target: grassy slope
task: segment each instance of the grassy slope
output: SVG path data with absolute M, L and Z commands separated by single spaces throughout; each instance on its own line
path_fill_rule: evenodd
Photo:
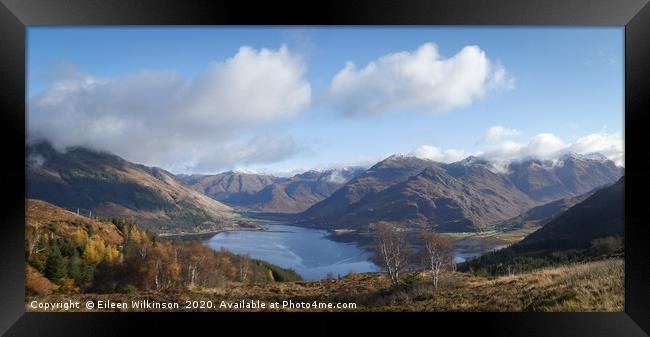
M 161 301 L 182 301 L 190 299 L 213 300 L 217 305 L 221 300 L 232 301 L 258 299 L 267 303 L 286 300 L 311 302 L 315 300 L 326 302 L 356 302 L 359 311 L 624 311 L 624 263 L 622 259 L 609 259 L 594 262 L 544 269 L 519 275 L 495 277 L 479 277 L 464 273 L 449 273 L 444 275 L 439 290 L 434 290 L 426 273 L 417 273 L 410 275 L 417 280 L 399 290 L 387 291 L 388 282 L 382 274 L 364 274 L 352 275 L 339 280 L 326 280 L 307 282 L 293 282 L 250 285 L 234 284 L 220 289 L 206 289 L 174 293 L 147 293 L 132 295 L 116 294 L 98 295 L 94 294 L 76 295 L 81 301 L 104 299 L 128 302 L 135 299 L 145 299 Z M 55 295 L 46 299 L 51 301 L 71 298 Z

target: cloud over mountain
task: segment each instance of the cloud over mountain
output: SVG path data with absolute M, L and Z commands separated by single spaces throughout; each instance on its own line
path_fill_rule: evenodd
M 420 110 L 424 112 L 444 112 L 467 105 L 493 91 L 512 88 L 514 80 L 503 67 L 490 60 L 482 49 L 473 45 L 464 47 L 454 56 L 446 58 L 440 55 L 437 46 L 433 43 L 425 43 L 414 51 L 404 51 L 385 55 L 361 68 L 357 68 L 352 62 L 348 62 L 342 70 L 331 81 L 329 92 L 331 102 L 346 115 L 358 117 L 388 112 L 390 110 L 404 108 Z
M 555 160 L 566 154 L 571 152 L 585 155 L 595 153 L 599 153 L 619 166 L 624 166 L 624 140 L 617 134 L 601 132 L 588 134 L 577 139 L 573 142 L 567 142 L 552 133 L 542 133 L 532 136 L 528 141 L 522 142 L 510 140 L 494 141 L 487 145 L 483 151 L 473 153 L 456 149 L 444 149 L 431 145 L 421 145 L 410 153 L 417 157 L 447 163 L 457 161 L 471 155 L 479 156 L 488 160 L 499 162 L 508 162 L 529 157 L 546 160 Z M 488 135 L 493 128 L 489 128 L 485 135 Z M 515 130 L 505 128 L 507 130 Z
M 410 153 L 417 158 L 432 160 L 437 162 L 448 163 L 459 161 L 473 154 L 467 152 L 463 150 L 453 149 L 442 149 L 438 147 L 431 145 L 422 145 L 417 148 Z
M 261 126 L 295 116 L 308 108 L 311 102 L 311 87 L 305 77 L 306 66 L 299 56 L 292 53 L 285 45 L 276 50 L 241 47 L 235 55 L 222 62 L 212 62 L 196 79 L 184 79 L 178 73 L 169 71 L 147 71 L 134 73 L 113 79 L 103 79 L 87 74 L 77 74 L 60 79 L 29 102 L 28 127 L 30 140 L 47 139 L 60 150 L 70 146 L 81 145 L 100 150 L 108 150 L 129 159 L 154 165 L 168 166 L 172 165 L 203 166 L 211 165 L 213 170 L 229 166 L 238 161 L 263 162 L 278 160 L 290 156 L 295 148 L 293 140 L 267 132 L 263 135 L 249 135 Z

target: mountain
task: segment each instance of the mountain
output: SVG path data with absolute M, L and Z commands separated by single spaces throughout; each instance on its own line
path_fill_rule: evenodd
M 328 197 L 345 183 L 363 171 L 362 168 L 353 167 L 340 169 L 318 170 L 312 170 L 289 177 L 276 177 L 269 175 L 229 172 L 211 176 L 192 176 L 182 179 L 191 187 L 206 194 L 215 199 L 231 205 L 255 211 L 279 213 L 297 213 L 303 211 L 318 202 Z
M 44 200 L 53 204 L 73 210 L 80 209 L 84 212 L 91 211 L 98 216 L 111 217 L 115 216 L 131 218 L 145 226 L 159 230 L 172 232 L 213 230 L 236 226 L 239 219 L 230 207 L 212 199 L 186 186 L 172 174 L 162 169 L 132 163 L 110 153 L 94 151 L 81 147 L 71 148 L 64 152 L 58 152 L 49 144 L 44 142 L 28 146 L 27 152 L 27 197 Z
M 433 228 L 443 231 L 472 231 L 486 229 L 490 223 L 514 216 L 531 206 L 531 201 L 508 180 L 479 165 L 461 168 L 453 165 L 435 164 L 431 162 L 425 169 L 405 180 L 375 193 L 368 195 L 349 206 L 347 211 L 339 217 L 329 221 L 329 225 L 366 224 L 382 221 L 398 222 L 406 226 L 427 229 Z
M 349 181 L 330 196 L 322 201 L 315 204 L 304 212 L 298 216 L 304 222 L 325 226 L 338 220 L 353 208 L 352 206 L 364 199 L 381 191 L 397 183 L 405 181 L 410 177 L 419 173 L 425 168 L 436 164 L 434 162 L 409 156 L 400 156 L 394 155 L 376 164 L 369 169 Z
M 589 192 L 575 197 L 567 197 L 538 206 L 534 207 L 515 217 L 506 220 L 495 225 L 496 228 L 500 230 L 511 230 L 529 227 L 541 227 L 558 216 L 571 207 L 583 201 L 594 193 L 595 189 Z
M 534 200 L 545 202 L 587 193 L 595 188 L 614 182 L 623 175 L 624 170 L 605 158 L 597 154 L 587 155 L 579 155 L 572 152 L 563 156 L 557 161 L 530 159 L 511 163 L 508 168 L 510 180 L 522 191 Z
M 314 226 L 327 228 L 331 227 L 362 228 L 374 222 L 382 220 L 398 222 L 406 226 L 420 228 L 432 228 L 445 231 L 474 231 L 488 229 L 505 220 L 515 218 L 531 208 L 550 201 L 578 196 L 601 186 L 615 182 L 623 173 L 622 169 L 615 166 L 612 162 L 597 156 L 583 156 L 569 154 L 554 162 L 532 159 L 511 163 L 505 170 L 484 159 L 472 156 L 455 163 L 443 164 L 407 156 L 392 156 L 377 164 L 357 178 L 351 180 L 328 198 L 316 204 L 298 216 L 299 221 Z M 534 212 L 551 213 L 551 209 L 562 210 L 562 202 Z M 569 206 L 572 201 L 568 198 L 564 203 Z
M 281 179 L 270 175 L 230 171 L 214 175 L 176 175 L 181 181 L 192 188 L 209 196 L 216 200 L 222 201 L 230 204 L 237 205 L 252 197 L 266 187 Z
M 593 239 L 617 235 L 624 236 L 624 191 L 625 185 L 624 176 L 619 181 L 612 185 L 597 191 L 591 196 L 567 210 L 561 215 L 527 237 L 512 248 L 517 252 L 547 250 L 556 250 L 587 248 Z
M 537 203 L 530 197 L 518 189 L 516 185 L 496 167 L 491 163 L 486 160 L 471 156 L 463 160 L 442 166 L 446 173 L 463 183 L 486 195 L 484 200 L 494 205 L 501 205 L 506 208 L 502 214 L 509 214 L 513 211 L 519 211 L 523 209 L 527 209 Z
M 519 272 L 547 265 L 558 264 L 618 254 L 622 251 L 624 231 L 624 196 L 625 182 L 623 176 L 618 182 L 598 190 L 584 200 L 571 207 L 519 242 L 508 247 L 471 260 L 459 266 L 459 270 L 484 270 L 493 274 L 502 274 L 514 270 Z

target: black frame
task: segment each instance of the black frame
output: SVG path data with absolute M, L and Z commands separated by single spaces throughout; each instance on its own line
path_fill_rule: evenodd
M 650 86 L 650 7 L 647 0 L 502 0 L 498 1 L 466 0 L 428 1 L 424 0 L 392 1 L 388 0 L 332 1 L 294 3 L 264 2 L 253 4 L 243 1 L 212 3 L 207 1 L 153 0 L 122 1 L 113 0 L 0 0 L 0 110 L 3 142 L 0 172 L 4 188 L 0 229 L 0 332 L 10 336 L 60 336 L 131 335 L 138 331 L 148 334 L 178 330 L 184 334 L 186 329 L 200 323 L 214 331 L 224 332 L 223 325 L 233 323 L 234 318 L 243 319 L 238 325 L 246 335 L 256 328 L 265 333 L 276 330 L 297 332 L 283 323 L 314 323 L 311 330 L 302 329 L 299 333 L 324 332 L 347 332 L 349 328 L 387 327 L 383 320 L 403 319 L 400 328 L 413 327 L 440 333 L 441 329 L 428 329 L 436 323 L 461 331 L 485 334 L 536 336 L 647 336 L 650 331 L 650 227 L 644 221 L 643 194 L 650 186 L 642 149 L 648 119 Z M 432 314 L 416 313 L 397 315 L 357 313 L 350 315 L 331 313 L 325 317 L 306 313 L 257 315 L 162 313 L 25 313 L 24 287 L 25 113 L 26 26 L 43 25 L 165 25 L 170 24 L 206 24 L 357 25 L 407 24 L 412 25 L 551 25 L 625 26 L 625 125 L 627 177 L 625 218 L 626 224 L 625 313 L 446 313 Z M 326 322 L 333 319 L 340 323 L 354 324 L 339 328 Z M 184 325 L 177 325 L 181 316 L 186 321 Z M 368 319 L 362 325 L 359 318 Z

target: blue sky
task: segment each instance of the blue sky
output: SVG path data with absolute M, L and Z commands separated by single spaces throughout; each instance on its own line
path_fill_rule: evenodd
M 623 68 L 623 27 L 588 28 L 444 27 L 326 27 L 199 27 L 191 28 L 33 27 L 28 29 L 28 128 L 31 139 L 46 138 L 62 149 L 77 144 L 115 152 L 127 159 L 180 172 L 217 172 L 230 169 L 247 169 L 278 173 L 321 167 L 371 163 L 394 153 L 412 154 L 438 161 L 452 161 L 472 153 L 496 160 L 509 160 L 530 155 L 552 159 L 564 152 L 598 152 L 623 165 Z M 345 71 L 348 61 L 355 65 L 334 85 L 334 78 Z

